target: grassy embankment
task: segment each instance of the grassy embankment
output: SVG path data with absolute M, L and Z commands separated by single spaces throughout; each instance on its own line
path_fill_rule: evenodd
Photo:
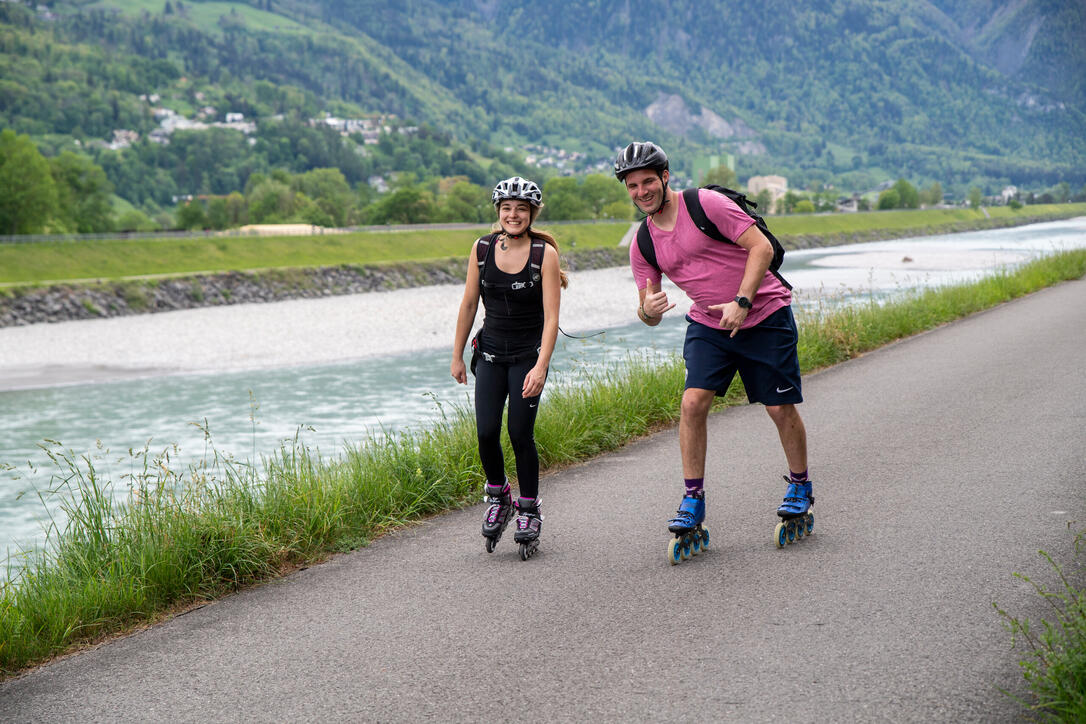
M 10 674 L 69 649 L 151 621 L 168 612 L 361 545 L 388 530 L 425 516 L 478 500 L 481 476 L 471 411 L 458 407 L 444 411 L 433 426 L 392 439 L 369 439 L 326 459 L 297 441 L 252 467 L 214 454 L 199 465 L 180 471 L 171 470 L 168 457 L 136 452 L 135 473 L 114 481 L 103 478 L 96 457 L 77 458 L 58 444 L 50 449 L 56 466 L 54 482 L 70 523 L 63 531 L 54 531 L 47 549 L 29 552 L 15 581 L 10 573 L 0 589 L 0 672 Z M 921 292 L 887 305 L 869 304 L 810 314 L 801 321 L 800 357 L 805 372 L 829 366 L 890 342 L 1062 281 L 1086 276 L 1086 250 L 1060 253 L 974 283 Z M 593 457 L 675 421 L 683 378 L 681 359 L 654 365 L 633 357 L 625 365 L 588 376 L 582 386 L 550 393 L 538 419 L 537 436 L 542 466 L 549 469 Z M 744 395 L 735 388 L 722 404 L 740 404 Z
M 0 245 L 0 285 L 44 285 L 54 282 L 78 280 L 117 280 L 135 277 L 177 276 L 228 271 L 421 263 L 466 257 L 471 241 L 490 227 L 461 230 L 379 231 L 297 237 L 204 237 L 184 239 L 132 239 L 105 241 L 51 242 Z M 908 235 L 923 235 L 1014 224 L 1086 214 L 1086 204 L 1028 206 L 1016 211 L 1005 206 L 988 209 L 988 215 L 971 209 L 941 209 L 770 217 L 769 224 L 785 245 L 831 244 Z M 561 224 L 552 227 L 564 252 L 614 247 L 629 227 L 629 222 Z

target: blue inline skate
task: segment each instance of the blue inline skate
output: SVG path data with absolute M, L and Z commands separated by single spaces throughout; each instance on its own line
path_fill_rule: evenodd
M 792 543 L 812 534 L 814 525 L 814 516 L 811 511 L 814 501 L 811 482 L 801 483 L 793 483 L 786 475 L 784 479 L 788 486 L 783 502 L 777 509 L 777 514 L 781 519 L 774 531 L 774 538 L 778 548 L 782 548 L 786 545 Z
M 522 561 L 526 561 L 538 550 L 543 518 L 540 512 L 541 498 L 531 498 L 519 497 L 515 504 L 518 514 L 514 539 L 519 545 L 519 553 Z
M 482 527 L 482 534 L 486 539 L 486 549 L 488 553 L 492 552 L 512 518 L 513 512 L 513 504 L 508 481 L 501 484 L 486 483 L 485 488 L 485 500 L 489 505 Z
M 668 559 L 671 564 L 675 565 L 707 549 L 709 544 L 709 532 L 702 526 L 705 516 L 705 502 L 703 496 L 684 496 L 676 515 L 669 522 L 668 528 L 675 536 L 668 546 Z

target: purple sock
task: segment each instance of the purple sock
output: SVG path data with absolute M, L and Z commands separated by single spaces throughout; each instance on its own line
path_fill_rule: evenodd
M 694 478 L 692 479 L 684 479 L 686 496 L 699 497 L 703 494 L 703 488 L 704 478 Z
M 803 472 L 797 473 L 790 471 L 790 476 L 791 482 L 796 483 L 804 483 L 808 482 L 808 471 L 804 470 Z

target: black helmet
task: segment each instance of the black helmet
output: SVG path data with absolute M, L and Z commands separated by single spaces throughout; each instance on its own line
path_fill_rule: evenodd
M 492 193 L 492 203 L 497 205 L 503 200 L 512 199 L 525 201 L 538 210 L 542 205 L 542 194 L 538 185 L 532 181 L 516 176 L 498 182 Z
M 623 181 L 626 175 L 633 171 L 641 169 L 652 169 L 660 173 L 668 169 L 669 165 L 667 156 L 663 150 L 652 142 L 635 142 L 628 145 L 619 155 L 614 164 L 614 172 L 618 180 Z

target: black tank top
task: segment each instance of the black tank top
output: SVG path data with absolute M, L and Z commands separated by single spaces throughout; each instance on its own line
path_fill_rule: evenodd
M 522 271 L 508 274 L 497 267 L 492 252 L 488 252 L 483 269 L 481 294 L 485 310 L 483 333 L 480 339 L 481 351 L 506 357 L 519 356 L 538 351 L 540 347 L 544 320 L 542 282 L 533 278 L 530 253 Z

